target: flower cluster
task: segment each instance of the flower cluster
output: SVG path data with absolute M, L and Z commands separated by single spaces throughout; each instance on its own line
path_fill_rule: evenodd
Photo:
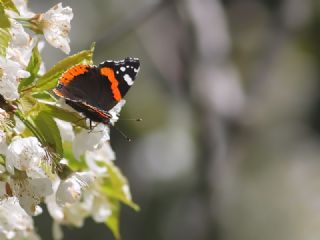
M 70 51 L 69 40 L 70 24 L 73 15 L 71 7 L 63 7 L 61 2 L 44 13 L 37 14 L 29 11 L 25 0 L 7 0 L 5 5 L 0 1 L 0 159 L 0 239 L 40 239 L 35 230 L 32 217 L 42 213 L 41 203 L 45 203 L 49 212 L 54 221 L 53 228 L 54 239 L 62 239 L 62 232 L 59 225 L 83 226 L 85 218 L 91 217 L 97 222 L 105 223 L 112 231 L 117 239 L 119 236 L 118 224 L 119 212 L 119 202 L 125 203 L 135 209 L 139 208 L 132 202 L 128 185 L 126 180 L 113 162 L 115 155 L 110 145 L 109 127 L 103 124 L 97 124 L 93 130 L 89 130 L 87 121 L 78 113 L 67 107 L 65 103 L 52 95 L 51 90 L 56 84 L 60 75 L 69 68 L 76 64 L 83 63 L 92 64 L 93 48 L 78 53 L 62 60 L 47 72 L 42 61 L 40 51 L 46 42 L 68 54 Z M 112 117 L 111 123 L 117 121 L 119 112 L 126 101 L 122 100 L 109 112 Z

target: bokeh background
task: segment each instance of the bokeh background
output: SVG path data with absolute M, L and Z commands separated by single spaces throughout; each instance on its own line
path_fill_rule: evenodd
M 302 240 L 320 239 L 320 4 L 319 0 L 93 0 L 65 0 L 62 4 L 72 6 L 74 13 L 71 35 L 72 54 L 88 48 L 92 42 L 96 41 L 95 64 L 107 59 L 121 59 L 127 56 L 140 57 L 142 66 L 141 71 L 135 85 L 125 97 L 128 101 L 122 113 L 122 119 L 142 117 L 144 122 L 120 121 L 117 126 L 134 139 L 128 144 L 116 131 L 112 131 L 112 144 L 117 156 L 117 164 L 129 179 L 134 199 L 142 207 L 139 213 L 123 206 L 121 217 L 121 232 L 124 240 Z M 97 225 L 89 219 L 81 230 L 65 228 L 65 239 L 86 239 L 101 240 L 112 239 L 110 232 L 102 225 Z M 48 45 L 44 50 L 44 58 L 48 68 L 66 55 Z M 43 239 L 51 239 L 51 223 L 47 215 L 36 218 Z M 29 0 L 29 6 L 36 12 L 44 12 L 59 1 Z

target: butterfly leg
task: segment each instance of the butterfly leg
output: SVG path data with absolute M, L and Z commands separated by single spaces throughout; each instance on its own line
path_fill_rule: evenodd
M 82 117 L 84 118 L 80 118 L 74 122 L 73 123 L 75 124 L 83 120 L 87 119 L 87 117 Z

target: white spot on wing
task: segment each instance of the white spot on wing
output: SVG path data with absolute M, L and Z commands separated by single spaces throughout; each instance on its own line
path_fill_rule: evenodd
M 125 72 L 126 68 L 125 67 L 121 67 L 120 70 L 123 72 Z
M 140 66 L 137 70 L 135 67 L 134 72 L 137 72 L 135 73 L 139 72 L 140 68 Z
M 129 86 L 133 85 L 134 82 L 133 81 L 131 77 L 127 74 L 126 74 L 122 77 L 124 77 L 124 79 Z

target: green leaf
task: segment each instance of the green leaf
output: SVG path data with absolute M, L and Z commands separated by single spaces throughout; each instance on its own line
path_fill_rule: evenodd
M 113 164 L 114 163 L 110 161 L 108 162 L 102 162 L 106 165 L 109 176 L 110 177 L 106 178 L 104 182 L 103 181 L 102 191 L 107 194 L 108 197 L 112 197 L 117 199 L 124 203 L 125 204 L 133 208 L 134 210 L 139 211 L 139 206 L 132 201 L 130 197 L 126 194 L 124 190 L 128 185 L 127 179 L 125 178 L 119 169 Z
M 76 159 L 76 158 L 74 155 L 72 147 L 72 143 L 67 141 L 65 141 L 64 143 L 63 141 L 64 156 L 68 161 L 68 166 L 74 171 L 79 171 L 87 169 L 87 166 L 85 160 L 83 156 L 80 157 L 80 159 Z
M 88 128 L 86 124 L 85 118 L 84 118 L 79 114 L 77 112 L 69 111 L 52 104 L 43 102 L 37 102 L 40 104 L 41 108 L 41 110 L 47 113 L 53 117 L 72 123 L 82 128 Z
M 1 165 L 5 164 L 5 156 L 1 154 L 0 157 L 0 164 L 3 164 Z
M 8 28 L 0 28 L 0 54 L 1 56 L 5 56 L 6 54 L 6 50 L 8 46 L 10 41 L 11 41 L 11 36 L 10 32 Z
M 39 100 L 45 101 L 48 102 L 56 102 L 56 98 L 53 97 L 51 93 L 50 95 L 50 93 L 46 91 L 41 91 L 43 92 L 37 92 L 32 94 L 33 97 Z
M 38 114 L 41 109 L 40 108 L 38 103 L 35 98 L 32 97 L 28 95 L 20 98 L 19 103 L 19 107 L 23 113 L 23 115 L 27 117 L 28 116 L 34 114 Z
M 28 133 L 30 133 L 30 132 L 35 136 L 37 137 L 41 144 L 45 144 L 45 140 L 42 134 L 38 130 L 35 126 L 34 123 L 31 118 L 27 117 L 25 117 L 24 113 L 20 110 L 22 109 L 19 109 L 14 112 L 15 116 L 19 118 L 24 124 L 29 131 L 24 131 L 23 135 L 24 134 L 26 134 L 28 137 Z
M 58 80 L 62 73 L 63 73 L 67 70 L 73 66 L 77 64 L 84 63 L 92 64 L 92 57 L 94 49 L 94 45 L 90 50 L 85 50 L 78 53 L 74 55 L 68 57 L 64 59 L 59 62 L 48 71 L 43 76 L 39 78 L 35 85 L 35 91 L 49 90 L 56 86 Z
M 32 55 L 30 59 L 27 67 L 26 70 L 27 71 L 30 73 L 30 77 L 22 79 L 20 82 L 19 87 L 19 93 L 23 89 L 30 85 L 35 79 L 36 78 L 39 71 L 42 60 L 38 49 L 38 45 L 37 45 L 33 48 L 32 53 Z
M 19 11 L 18 10 L 12 0 L 1 0 L 2 4 L 3 4 L 5 9 L 8 9 L 13 11 L 19 14 L 20 15 Z
M 8 17 L 5 13 L 5 7 L 3 2 L 0 2 L 0 28 L 9 28 L 11 25 Z
M 63 151 L 62 142 L 59 130 L 56 123 L 51 115 L 46 112 L 42 111 L 34 117 L 33 120 L 37 128 L 41 133 L 45 140 L 46 144 L 49 148 L 49 149 L 53 149 L 54 151 L 62 157 L 63 155 Z
M 25 138 L 28 137 L 33 136 L 33 134 L 30 130 L 30 129 L 26 127 L 20 135 Z
M 109 215 L 105 222 L 105 223 L 109 228 L 112 232 L 114 236 L 117 240 L 119 240 L 121 239 L 119 227 L 120 209 L 120 205 L 119 201 L 114 199 L 110 199 L 109 202 L 111 209 L 112 212 L 110 216 Z

